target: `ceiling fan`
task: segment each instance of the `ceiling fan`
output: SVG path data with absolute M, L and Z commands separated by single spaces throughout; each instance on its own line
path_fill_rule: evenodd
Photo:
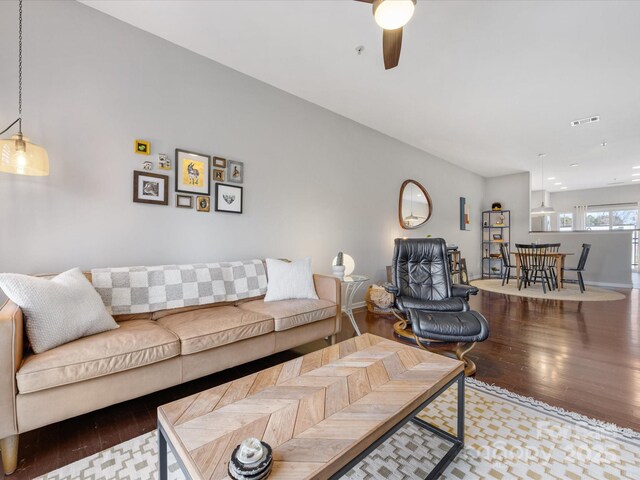
M 373 4 L 373 13 L 376 23 L 383 28 L 383 52 L 385 68 L 387 70 L 396 67 L 399 61 L 402 41 L 403 26 L 407 24 L 413 14 L 416 3 L 416 0 L 355 0 L 361 2 Z

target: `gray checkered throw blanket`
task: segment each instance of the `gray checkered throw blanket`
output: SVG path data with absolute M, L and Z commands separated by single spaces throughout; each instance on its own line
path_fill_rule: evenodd
M 153 312 L 166 309 L 233 301 L 266 294 L 267 280 L 266 271 L 262 260 L 254 260 L 204 264 L 152 266 L 148 267 L 128 267 L 95 269 L 91 271 L 93 285 L 100 295 L 111 314 L 127 314 Z

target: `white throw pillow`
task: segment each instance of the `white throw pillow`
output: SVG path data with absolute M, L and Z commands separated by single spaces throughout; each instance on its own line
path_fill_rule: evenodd
M 315 289 L 311 267 L 311 258 L 306 258 L 293 262 L 287 262 L 280 260 L 267 258 L 266 260 L 268 281 L 265 302 L 291 299 L 318 299 Z
M 7 296 L 22 309 L 25 317 L 27 336 L 35 353 L 40 353 L 79 338 L 117 328 L 117 323 L 109 314 L 100 296 L 81 271 L 75 268 L 50 279 L 40 278 L 26 275 L 5 273 L 0 275 L 0 286 Z

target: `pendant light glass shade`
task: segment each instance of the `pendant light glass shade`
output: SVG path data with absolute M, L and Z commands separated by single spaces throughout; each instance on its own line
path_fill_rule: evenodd
M 375 0 L 373 4 L 373 11 L 375 20 L 378 25 L 384 29 L 389 30 L 394 30 L 402 27 L 407 24 L 412 17 L 415 7 L 415 0 Z
M 45 176 L 49 174 L 49 168 L 48 155 L 45 149 L 37 145 L 30 142 L 28 138 L 16 133 L 9 139 L 4 139 L 0 140 L 0 172 L 33 176 Z
M 556 213 L 554 209 L 553 208 L 549 206 L 549 207 L 545 206 L 544 201 L 543 203 L 542 201 L 541 206 L 535 208 L 531 210 L 531 215 L 534 216 L 539 216 L 548 215 Z

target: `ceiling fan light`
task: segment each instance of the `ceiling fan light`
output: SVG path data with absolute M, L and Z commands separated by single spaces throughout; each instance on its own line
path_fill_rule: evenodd
M 48 155 L 45 149 L 37 145 L 30 142 L 28 138 L 16 133 L 9 139 L 0 140 L 0 172 L 31 176 L 45 176 L 49 174 L 49 168 Z
M 402 27 L 407 24 L 412 17 L 415 7 L 416 0 L 375 0 L 373 3 L 373 12 L 376 23 L 382 28 L 388 30 L 394 30 Z

